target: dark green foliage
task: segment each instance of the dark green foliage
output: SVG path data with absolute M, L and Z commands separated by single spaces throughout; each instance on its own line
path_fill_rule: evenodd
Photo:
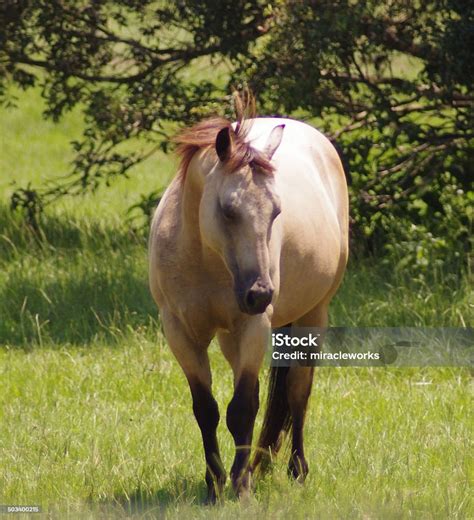
M 214 112 L 231 113 L 227 97 L 232 87 L 248 83 L 258 98 L 261 113 L 288 115 L 314 121 L 339 144 L 350 170 L 353 251 L 391 252 L 390 260 L 399 259 L 401 267 L 415 263 L 419 269 L 454 258 L 464 261 L 472 228 L 473 166 L 474 8 L 471 3 L 457 0 L 363 2 L 316 0 L 308 2 L 208 1 L 151 2 L 146 0 L 75 2 L 9 0 L 0 6 L 0 69 L 2 102 L 12 104 L 7 85 L 12 82 L 26 88 L 39 83 L 48 106 L 45 115 L 56 120 L 78 103 L 83 109 L 86 127 L 82 141 L 72 143 L 77 153 L 70 176 L 46 187 L 17 191 L 12 205 L 24 206 L 32 218 L 40 206 L 66 194 L 80 193 L 133 171 L 132 167 L 158 149 L 166 151 L 171 123 L 188 123 Z M 216 77 L 190 81 L 186 69 L 196 71 L 201 58 L 216 65 L 224 60 L 230 72 L 224 82 Z M 143 144 L 142 152 L 126 153 L 121 143 L 139 139 Z M 134 209 L 148 208 L 146 197 Z
M 248 47 L 259 35 L 258 27 L 264 17 L 259 2 L 169 2 L 158 3 L 145 0 L 112 2 L 104 0 L 91 2 L 27 1 L 8 0 L 0 5 L 0 99 L 6 104 L 14 104 L 7 87 L 12 82 L 26 88 L 39 84 L 47 104 L 45 116 L 57 120 L 66 112 L 78 104 L 82 107 L 86 126 L 82 140 L 71 143 L 77 153 L 70 176 L 53 185 L 36 190 L 20 190 L 15 196 L 13 206 L 24 205 L 33 216 L 31 192 L 35 194 L 34 200 L 46 204 L 64 195 L 81 193 L 112 181 L 115 177 L 128 174 L 131 168 L 157 150 L 167 148 L 168 135 L 165 130 L 166 124 L 197 119 L 216 109 L 224 94 L 207 80 L 193 82 L 183 79 L 183 69 L 199 58 L 221 59 L 248 52 Z M 132 153 L 120 150 L 119 145 L 125 141 L 139 139 L 143 142 L 143 151 Z

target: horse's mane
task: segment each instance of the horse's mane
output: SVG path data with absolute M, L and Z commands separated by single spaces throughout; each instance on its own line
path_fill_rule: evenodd
M 244 166 L 258 167 L 260 171 L 269 174 L 273 173 L 274 169 L 268 158 L 261 152 L 251 147 L 246 139 L 251 128 L 252 121 L 248 120 L 255 118 L 255 101 L 253 95 L 246 91 L 243 95 L 234 93 L 234 105 L 237 124 L 233 131 L 231 121 L 223 117 L 209 117 L 190 127 L 184 128 L 172 139 L 178 145 L 176 151 L 180 159 L 178 171 L 178 176 L 184 181 L 190 163 L 194 155 L 198 150 L 206 148 L 210 150 L 214 150 L 216 138 L 220 130 L 227 128 L 231 129 L 232 141 L 231 152 L 225 162 L 227 171 L 232 172 Z

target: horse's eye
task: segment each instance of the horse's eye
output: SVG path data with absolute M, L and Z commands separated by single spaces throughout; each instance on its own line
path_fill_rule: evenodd
M 225 205 L 221 208 L 224 218 L 228 221 L 234 221 L 237 219 L 238 215 L 234 207 L 230 205 Z

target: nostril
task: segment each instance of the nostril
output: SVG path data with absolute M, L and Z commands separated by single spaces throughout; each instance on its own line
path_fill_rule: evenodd
M 246 302 L 249 308 L 252 308 L 256 303 L 256 296 L 255 291 L 251 290 L 247 291 Z
M 270 289 L 263 290 L 261 289 L 251 289 L 247 292 L 245 300 L 246 304 L 249 309 L 257 309 L 262 307 L 264 309 L 271 302 L 274 290 Z

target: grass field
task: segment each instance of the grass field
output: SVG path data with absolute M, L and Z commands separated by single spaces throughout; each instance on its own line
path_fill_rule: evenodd
M 57 127 L 41 119 L 41 102 L 35 93 L 22 98 L 21 110 L 1 113 L 0 210 L 0 504 L 39 504 L 50 517 L 106 518 L 110 517 L 165 518 L 472 518 L 472 380 L 468 368 L 371 369 L 327 368 L 317 370 L 306 431 L 310 476 L 303 487 L 286 479 L 286 453 L 277 460 L 273 473 L 256 483 L 255 493 L 248 501 L 240 503 L 228 489 L 225 504 L 211 508 L 201 505 L 205 494 L 202 448 L 185 379 L 165 344 L 147 285 L 146 237 L 131 232 L 124 218 L 125 209 L 142 194 L 166 184 L 173 172 L 173 159 L 159 156 L 140 166 L 130 180 L 120 180 L 113 189 L 62 203 L 50 211 L 43 224 L 43 240 L 37 241 L 7 208 L 12 180 L 20 184 L 66 173 L 71 156 L 66 143 L 80 133 L 81 120 L 75 112 Z M 441 272 L 433 284 L 413 279 L 409 271 L 398 273 L 373 261 L 351 263 L 346 279 L 332 307 L 332 325 L 425 326 L 473 326 L 472 280 L 458 273 Z M 222 415 L 231 397 L 231 372 L 214 344 L 211 349 L 215 393 Z M 221 420 L 219 437 L 227 469 L 233 457 L 233 440 Z

